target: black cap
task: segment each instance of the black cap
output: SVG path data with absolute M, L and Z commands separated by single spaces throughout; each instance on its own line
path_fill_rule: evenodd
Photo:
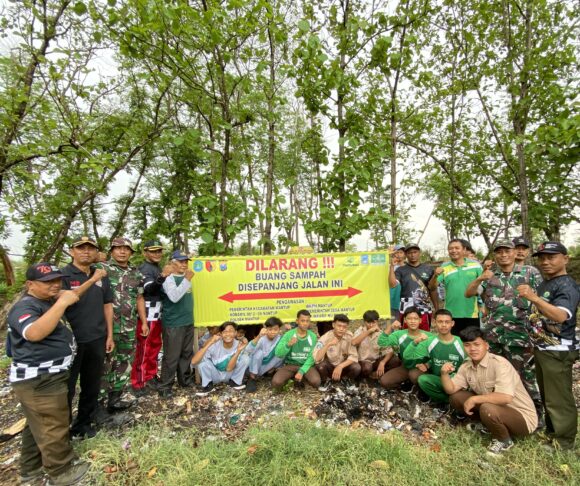
M 553 241 L 546 241 L 541 244 L 533 255 L 535 257 L 541 254 L 560 254 L 567 255 L 567 249 L 562 243 Z
M 71 249 L 82 245 L 87 244 L 91 245 L 98 249 L 99 249 L 99 247 L 96 241 L 92 237 L 84 235 L 76 237 L 71 245 Z
M 530 244 L 527 241 L 523 236 L 521 236 L 514 238 L 512 241 L 515 247 L 516 246 L 524 246 L 528 248 L 530 248 Z
M 163 246 L 159 240 L 147 240 L 143 245 L 143 249 L 146 250 L 158 250 L 163 249 Z
M 412 243 L 410 244 L 406 244 L 404 248 L 405 253 L 411 249 L 416 249 L 421 250 L 420 246 L 417 244 Z
M 26 279 L 30 281 L 48 281 L 63 277 L 63 275 L 59 268 L 51 263 L 45 262 L 40 262 L 29 267 L 26 272 Z

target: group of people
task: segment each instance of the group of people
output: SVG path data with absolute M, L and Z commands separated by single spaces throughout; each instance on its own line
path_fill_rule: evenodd
M 23 481 L 33 481 L 47 473 L 52 484 L 73 484 L 83 477 L 89 466 L 75 458 L 69 438 L 95 436 L 95 426 L 131 407 L 136 396 L 153 392 L 164 398 L 173 396 L 173 387 L 194 388 L 196 396 L 208 396 L 220 382 L 236 390 L 256 391 L 259 377 L 271 376 L 271 387 L 280 390 L 291 380 L 297 388 L 307 383 L 323 392 L 342 379 L 354 386 L 359 379 L 374 380 L 385 389 L 399 388 L 445 410 L 451 405 L 458 417 L 477 416 L 493 437 L 488 451 L 495 455 L 513 446 L 512 438 L 527 435 L 544 425 L 560 448 L 573 449 L 577 426 L 577 414 L 572 388 L 572 366 L 578 355 L 575 318 L 580 296 L 577 283 L 566 274 L 567 250 L 560 242 L 544 242 L 535 252 L 541 272 L 524 262 L 529 256 L 529 246 L 522 238 L 494 245 L 494 261 L 478 262 L 465 241 L 451 240 L 448 247 L 450 261 L 435 268 L 420 262 L 421 248 L 416 244 L 393 248 L 389 278 L 394 318 L 382 330 L 377 311 L 365 311 L 362 325 L 352 334 L 348 315 L 335 314 L 331 329 L 319 336 L 313 330 L 310 312 L 299 310 L 295 323 L 284 323 L 277 317 L 270 317 L 256 336 L 245 340 L 234 321 L 207 330 L 194 354 L 192 276 L 188 256 L 177 250 L 171 254 L 169 263 L 162 267 L 163 245 L 154 239 L 143 244 L 144 263 L 135 269 L 129 262 L 135 250 L 127 238 L 113 239 L 108 262 L 99 262 L 99 247 L 94 239 L 82 235 L 70 247 L 72 262 L 61 269 L 45 261 L 30 267 L 26 274 L 26 291 L 9 313 L 8 347 L 13 359 L 9 377 L 28 422 L 23 432 L 20 467 Z M 77 413 L 72 418 L 72 401 L 80 384 Z M 198 371 L 202 385 L 195 386 L 194 369 Z M 160 374 L 157 364 L 162 349 Z

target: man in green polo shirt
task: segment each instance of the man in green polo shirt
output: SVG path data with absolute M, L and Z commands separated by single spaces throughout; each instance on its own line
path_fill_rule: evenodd
M 452 330 L 453 334 L 458 335 L 461 330 L 471 326 L 480 327 L 477 297 L 465 297 L 465 292 L 470 283 L 482 274 L 483 270 L 479 262 L 464 257 L 466 248 L 463 241 L 459 239 L 452 239 L 448 245 L 448 251 L 451 261 L 444 263 L 436 269 L 429 283 L 429 289 L 433 291 L 437 289 L 438 284 L 442 284 L 445 289 L 445 309 L 449 310 L 453 316 L 455 324 Z

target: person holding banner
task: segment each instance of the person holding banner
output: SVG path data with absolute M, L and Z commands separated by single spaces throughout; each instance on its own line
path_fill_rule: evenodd
M 243 382 L 244 375 L 249 364 L 249 357 L 246 353 L 242 353 L 248 343 L 244 343 L 236 339 L 238 327 L 236 323 L 228 321 L 223 323 L 220 327 L 220 333 L 211 337 L 202 348 L 198 350 L 191 361 L 191 366 L 197 366 L 201 377 L 201 389 L 196 392 L 196 396 L 208 396 L 213 390 L 216 383 L 227 383 L 233 390 L 243 390 L 246 386 Z
M 276 317 L 269 317 L 266 321 L 258 336 L 248 343 L 247 352 L 250 357 L 249 372 L 249 378 L 246 384 L 246 392 L 253 393 L 257 390 L 256 378 L 272 370 L 281 366 L 284 361 L 280 358 L 275 356 L 275 347 L 281 338 L 280 331 L 283 325 L 282 321 Z
M 283 366 L 277 370 L 272 380 L 272 387 L 276 389 L 281 389 L 292 377 L 298 383 L 302 383 L 303 377 L 313 388 L 318 388 L 322 382 L 320 376 L 314 365 L 314 360 L 313 353 L 317 340 L 316 335 L 310 330 L 311 322 L 311 313 L 304 309 L 297 312 L 297 328 L 289 331 L 284 334 L 278 343 L 275 349 L 275 355 L 283 360 Z
M 352 379 L 357 379 L 361 372 L 361 367 L 358 362 L 358 352 L 356 347 L 352 343 L 353 335 L 347 330 L 350 322 L 347 316 L 343 314 L 336 314 L 333 320 L 333 329 L 322 336 L 319 340 L 316 346 L 314 355 L 316 366 L 321 378 L 324 382 L 317 390 L 325 392 L 330 388 L 331 380 L 337 382 L 343 378 Z

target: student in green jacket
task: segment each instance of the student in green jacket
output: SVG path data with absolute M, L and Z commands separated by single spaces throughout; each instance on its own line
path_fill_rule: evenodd
M 460 338 L 450 333 L 454 323 L 451 312 L 445 309 L 439 309 L 434 315 L 437 334 L 431 337 L 420 336 L 405 349 L 404 360 L 417 360 L 416 368 L 423 373 L 418 378 L 418 384 L 420 388 L 426 395 L 424 402 L 432 401 L 439 403 L 448 403 L 448 396 L 445 392 L 441 383 L 441 367 L 447 362 L 452 363 L 455 369 L 459 369 L 466 356 L 463 345 Z
M 314 365 L 313 351 L 317 342 L 317 337 L 313 332 L 309 330 L 311 323 L 311 313 L 307 310 L 300 310 L 297 314 L 297 327 L 285 333 L 276 346 L 275 351 L 276 356 L 284 359 L 283 365 L 275 372 L 272 381 L 272 387 L 278 389 L 282 388 L 292 377 L 298 383 L 302 383 L 303 377 L 313 388 L 318 388 L 322 382 L 320 376 Z
M 421 316 L 420 312 L 417 308 L 412 306 L 407 308 L 403 315 L 403 321 L 407 328 L 400 330 L 400 321 L 394 321 L 379 337 L 377 343 L 380 348 L 389 347 L 387 353 L 379 365 L 377 372 L 381 386 L 387 389 L 396 388 L 409 379 L 415 385 L 421 372 L 415 368 L 416 362 L 413 360 L 404 360 L 403 355 L 408 346 L 417 339 L 423 336 L 432 337 L 431 333 L 420 329 L 421 321 Z M 394 355 L 397 350 L 397 356 Z

